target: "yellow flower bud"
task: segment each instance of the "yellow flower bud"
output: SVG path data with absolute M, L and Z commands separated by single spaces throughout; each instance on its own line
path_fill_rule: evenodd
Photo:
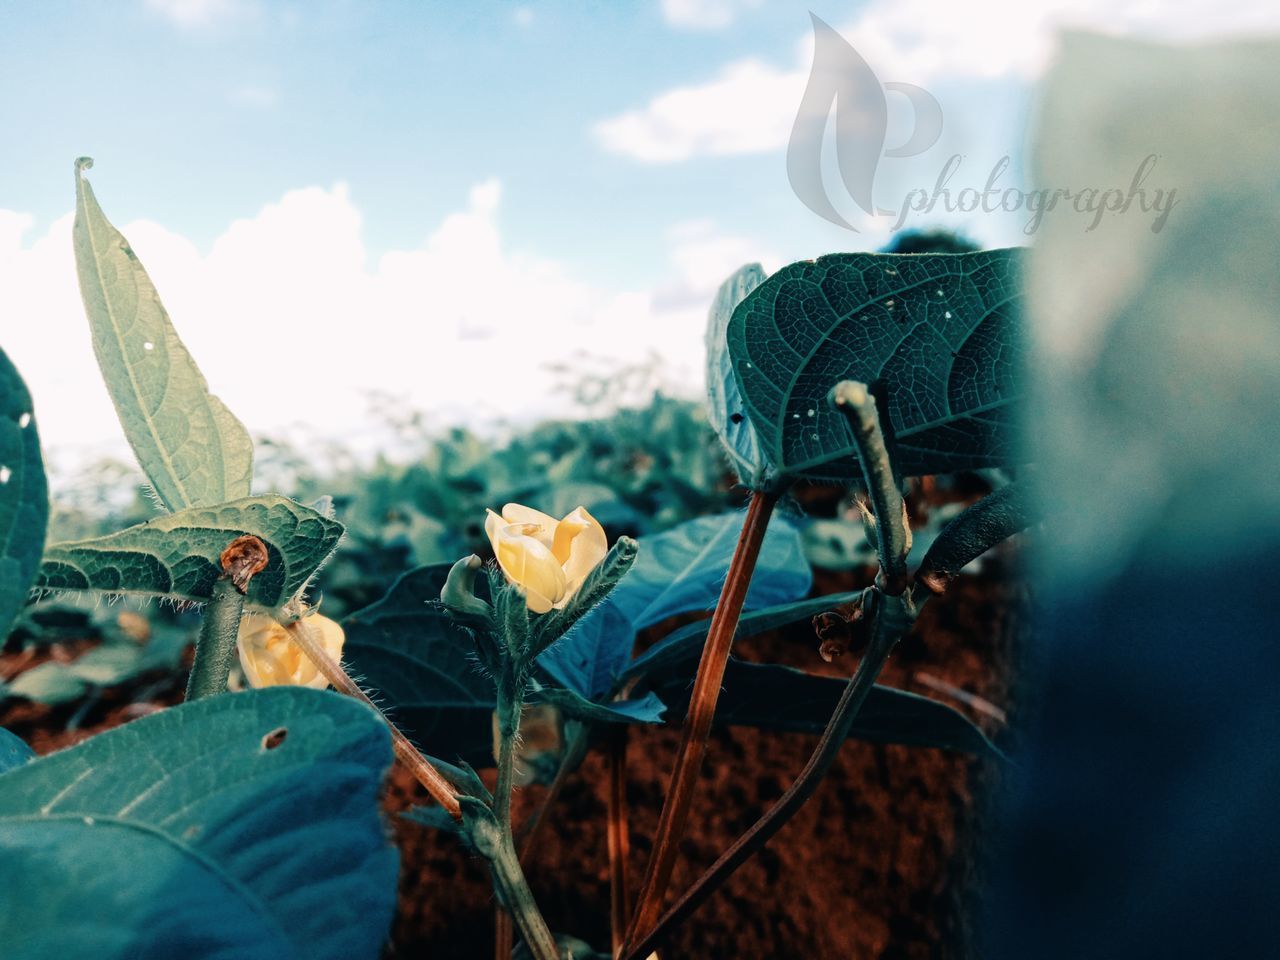
M 490 509 L 486 521 L 486 530 L 499 564 L 508 581 L 524 591 L 529 609 L 536 613 L 546 613 L 553 609 L 562 609 L 580 589 L 587 577 L 604 559 L 608 552 L 607 538 L 601 525 L 581 506 L 559 521 L 543 513 L 515 503 L 505 505 L 500 515 Z
M 237 645 L 240 663 L 248 683 L 254 688 L 282 685 L 299 685 L 323 690 L 329 683 L 293 641 L 286 629 L 269 616 L 250 614 L 243 617 L 239 630 Z M 336 661 L 340 660 L 345 637 L 341 626 L 332 620 L 319 614 L 311 614 L 302 621 L 318 637 L 321 647 Z

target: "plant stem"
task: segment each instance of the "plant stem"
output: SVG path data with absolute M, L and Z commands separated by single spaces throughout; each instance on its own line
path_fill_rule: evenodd
M 842 381 L 830 393 L 830 403 L 847 418 L 853 432 L 858 456 L 876 521 L 877 551 L 881 568 L 877 583 L 886 593 L 901 594 L 908 584 L 906 559 L 910 548 L 910 530 L 906 521 L 905 506 L 880 424 L 874 398 L 865 384 L 854 381 Z
M 748 588 L 772 513 L 781 490 L 753 491 L 742 530 L 708 632 L 695 679 L 673 772 L 638 901 L 627 938 L 630 943 L 650 928 L 658 918 L 678 853 L 678 843 L 683 835 L 697 779 L 703 760 L 728 657 Z
M 493 797 L 493 811 L 504 837 L 503 843 L 512 838 L 511 819 L 511 802 L 513 787 L 515 745 L 519 730 L 522 697 L 514 689 L 515 685 L 508 666 L 499 682 L 497 696 L 498 736 L 497 780 Z M 509 960 L 513 945 L 512 915 L 503 902 L 498 902 L 495 912 L 495 960 Z M 517 854 L 517 870 L 519 865 Z
M 646 935 L 627 950 L 622 960 L 644 960 L 676 926 L 690 915 L 746 861 L 764 846 L 812 795 L 831 767 L 848 735 L 857 716 L 895 644 L 911 623 L 908 598 L 878 595 L 872 640 L 855 673 L 847 685 L 813 753 L 800 775 L 779 801 L 724 853 L 662 917 Z
M 505 829 L 494 855 L 490 859 L 493 875 L 501 896 L 532 955 L 537 960 L 559 960 L 559 948 L 534 901 L 521 866 L 509 829 Z M 503 960 L 510 957 L 509 949 Z
M 185 695 L 187 701 L 225 692 L 230 671 L 236 657 L 237 638 L 245 600 L 229 576 L 224 575 L 215 582 L 211 598 L 203 612 L 200 632 L 196 644 L 194 660 Z
M 461 810 L 453 787 L 349 676 L 340 664 L 329 656 L 312 634 L 311 630 L 302 620 L 289 624 L 287 628 L 293 640 L 327 680 L 340 692 L 364 703 L 376 712 L 389 729 L 395 755 L 426 790 L 455 820 L 461 820 Z
M 610 734 L 608 749 L 608 771 L 609 775 L 607 841 L 609 861 L 611 946 L 614 957 L 619 956 L 623 948 L 628 914 L 627 863 L 629 852 L 629 835 L 626 796 L 626 760 L 628 728 L 619 724 Z

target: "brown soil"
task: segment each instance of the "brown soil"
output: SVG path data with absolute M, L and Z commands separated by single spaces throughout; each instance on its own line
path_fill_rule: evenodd
M 977 889 L 983 804 L 997 776 L 996 764 L 937 750 L 849 743 L 828 780 L 795 819 L 677 932 L 663 959 L 710 957 L 882 960 L 971 957 L 969 907 Z M 388 958 L 485 958 L 493 956 L 492 895 L 485 866 L 451 839 L 393 816 L 413 804 L 427 802 L 422 789 L 398 766 L 391 775 L 385 804 L 402 854 L 400 905 Z M 945 597 L 926 606 L 912 638 L 903 644 L 885 671 L 882 682 L 946 700 L 918 678 L 925 674 L 1009 710 L 1024 622 L 1012 583 L 996 560 L 979 576 L 960 577 Z M 605 838 L 606 784 L 603 756 L 594 750 L 566 785 L 527 873 L 551 927 L 607 949 L 609 902 Z M 672 890 L 683 888 L 786 789 L 816 743 L 816 736 L 731 729 L 713 734 L 701 791 Z M 90 709 L 11 703 L 0 710 L 0 722 L 45 754 L 180 699 L 182 677 L 150 676 L 126 688 L 105 691 Z M 629 737 L 627 794 L 631 832 L 630 878 L 634 888 L 644 868 L 678 738 L 678 729 L 633 729 Z M 853 656 L 829 665 L 820 660 L 812 630 L 804 625 L 741 642 L 735 652 L 746 659 L 779 662 L 830 675 L 847 675 Z M 857 574 L 821 575 L 815 592 L 844 591 L 869 582 L 869 570 Z M 516 817 L 528 816 L 546 793 L 533 785 L 518 792 Z M 16 654 L 0 655 L 0 676 L 32 666 L 50 654 L 16 664 Z M 1001 722 L 955 702 L 993 736 L 1001 735 Z M 64 729 L 73 717 L 80 728 Z

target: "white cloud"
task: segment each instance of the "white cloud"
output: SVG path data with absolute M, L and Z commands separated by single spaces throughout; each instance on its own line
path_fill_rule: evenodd
M 743 262 L 763 256 L 756 244 L 723 234 L 710 222 L 680 225 L 670 233 L 671 278 L 652 289 L 606 290 L 580 279 L 566 264 L 508 247 L 500 234 L 501 184 L 496 178 L 474 186 L 463 208 L 448 216 L 417 247 L 370 258 L 363 242 L 361 215 L 345 187 L 294 189 L 253 217 L 232 222 L 205 254 L 182 236 L 148 220 L 121 227 L 151 275 L 173 320 L 212 386 L 253 432 L 305 433 L 370 450 L 381 439 L 372 435 L 367 415 L 371 393 L 391 394 L 430 414 L 438 424 L 483 424 L 576 413 L 550 365 L 582 366 L 589 355 L 620 366 L 653 353 L 661 357 L 666 387 L 693 397 L 702 392 L 702 336 L 707 308 L 719 281 Z M 104 447 L 121 451 L 120 430 L 96 367 L 75 276 L 68 213 L 32 240 L 32 217 L 0 209 L 0 315 L 8 318 L 4 345 L 31 388 L 45 446 L 80 454 Z
M 531 26 L 535 18 L 535 14 L 533 9 L 527 6 L 522 6 L 515 9 L 512 15 L 513 22 L 518 26 L 524 28 Z
M 661 0 L 661 11 L 664 19 L 670 26 L 681 29 L 710 30 L 721 29 L 730 25 L 736 18 L 741 9 L 759 6 L 760 0 Z
M 147 7 L 180 27 L 189 29 L 203 27 L 250 12 L 250 0 L 146 0 Z
M 650 164 L 683 161 L 699 155 L 729 155 L 768 152 L 785 144 L 806 81 L 802 70 L 783 70 L 752 58 L 731 64 L 707 84 L 672 89 L 653 99 L 647 106 L 598 123 L 593 131 L 604 148 Z
M 1026 81 L 1039 75 L 1052 55 L 1054 33 L 1060 28 L 1085 28 L 1112 34 L 1175 40 L 1280 28 L 1280 5 L 1249 2 L 1225 7 L 1215 0 L 977 0 L 961 4 L 938 4 L 932 0 L 872 0 L 854 20 L 837 28 L 885 82 L 899 81 L 935 87 L 946 108 L 946 81 L 1010 77 Z M 599 122 L 593 130 L 603 148 L 648 163 L 679 162 L 693 157 L 759 153 L 784 149 L 812 61 L 812 37 L 800 41 L 796 61 L 783 67 L 748 58 L 728 65 L 704 83 L 676 88 L 657 95 L 646 105 Z

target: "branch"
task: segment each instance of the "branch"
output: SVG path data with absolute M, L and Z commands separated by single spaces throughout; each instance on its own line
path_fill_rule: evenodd
M 778 802 L 723 854 L 661 918 L 649 933 L 626 951 L 621 960 L 644 960 L 658 947 L 673 928 L 689 916 L 745 862 L 758 851 L 787 823 L 812 795 L 830 769 L 849 734 L 853 724 L 895 644 L 911 627 L 915 615 L 908 597 L 886 595 L 871 591 L 867 596 L 875 597 L 874 630 L 871 642 L 843 693 L 813 753 L 801 774 Z
M 830 392 L 829 399 L 833 406 L 846 417 L 851 427 L 876 522 L 877 551 L 881 568 L 878 586 L 887 593 L 899 596 L 909 584 L 906 559 L 911 543 L 910 529 L 906 519 L 906 509 L 881 428 L 875 402 L 866 385 L 855 381 L 842 381 Z
M 340 692 L 361 701 L 371 708 L 386 725 L 390 731 L 395 754 L 436 801 L 456 820 L 461 820 L 462 814 L 456 792 L 446 779 L 417 749 L 397 727 L 348 675 L 339 663 L 331 658 L 312 634 L 311 628 L 299 619 L 286 627 L 294 641 L 322 675 Z
M 753 491 L 743 526 L 708 632 L 695 679 L 672 776 L 627 940 L 632 941 L 651 927 L 659 917 L 693 799 L 732 642 L 769 521 L 782 490 Z

